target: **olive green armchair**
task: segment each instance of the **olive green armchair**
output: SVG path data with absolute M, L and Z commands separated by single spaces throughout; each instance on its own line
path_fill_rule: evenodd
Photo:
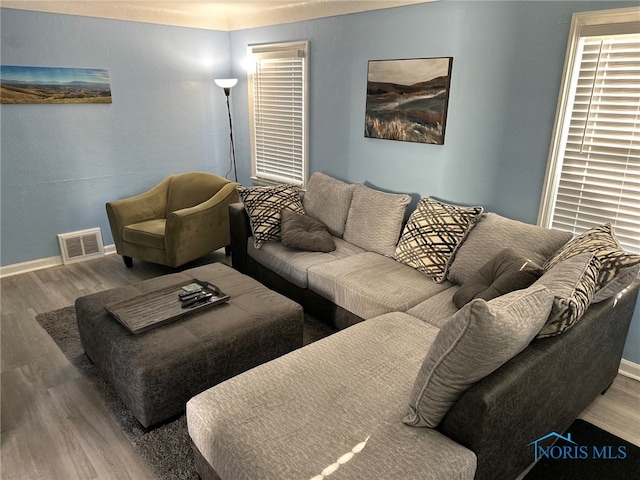
M 135 196 L 106 203 L 106 210 L 117 253 L 123 256 L 126 267 L 132 267 L 134 258 L 171 267 L 178 267 L 224 246 L 228 255 L 230 251 L 230 234 L 228 206 L 240 200 L 236 189 L 239 184 L 213 174 L 202 172 L 188 172 L 169 176 L 150 190 Z

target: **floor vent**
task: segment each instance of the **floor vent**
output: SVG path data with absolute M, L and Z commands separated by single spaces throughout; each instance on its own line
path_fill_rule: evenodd
M 101 232 L 100 228 L 94 228 L 80 231 L 67 233 L 58 235 L 62 255 L 63 263 L 66 264 L 87 260 L 104 256 L 104 249 Z

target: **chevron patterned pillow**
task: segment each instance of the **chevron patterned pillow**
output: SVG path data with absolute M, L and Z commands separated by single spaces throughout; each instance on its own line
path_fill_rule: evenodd
M 248 214 L 251 228 L 254 238 L 254 246 L 258 249 L 266 242 L 280 239 L 281 233 L 281 211 L 286 208 L 300 214 L 305 214 L 300 197 L 300 189 L 296 186 L 283 184 L 274 186 L 237 187 L 238 192 Z
M 631 254 L 621 249 L 610 222 L 600 226 L 594 227 L 575 237 L 554 254 L 542 267 L 546 272 L 562 261 L 582 253 L 591 252 L 595 254 L 600 262 L 600 269 L 596 286 L 596 291 L 604 287 L 619 274 L 628 268 L 640 263 L 640 255 Z
M 433 278 L 439 284 L 446 279 L 447 270 L 455 252 L 474 225 L 483 211 L 483 207 L 463 207 L 442 202 L 429 197 L 420 200 L 415 210 L 411 215 L 404 229 L 395 251 L 394 259 L 418 270 Z

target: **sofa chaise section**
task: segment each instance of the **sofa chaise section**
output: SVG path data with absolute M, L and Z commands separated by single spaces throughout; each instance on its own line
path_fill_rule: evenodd
M 406 478 L 439 479 L 473 479 L 476 465 L 475 453 L 453 441 L 437 430 L 409 428 L 402 423 L 410 390 L 426 351 L 438 333 L 438 329 L 404 313 L 395 312 L 368 320 L 245 373 L 191 399 L 187 406 L 189 431 L 197 451 L 206 461 L 198 463 L 202 477 L 240 480 L 313 479 L 337 468 L 339 478 L 346 480 Z

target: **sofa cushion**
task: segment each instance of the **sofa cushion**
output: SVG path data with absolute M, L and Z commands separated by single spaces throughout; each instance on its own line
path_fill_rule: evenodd
M 328 230 L 333 236 L 342 237 L 344 233 L 345 226 L 355 187 L 355 184 L 348 184 L 329 176 L 319 172 L 314 172 L 309 180 L 303 200 L 304 211 L 307 215 L 318 220 L 327 226 Z
M 346 221 L 343 238 L 348 241 L 366 250 L 389 256 L 393 255 L 403 222 L 406 208 L 410 201 L 410 196 L 405 194 L 394 194 L 378 191 L 361 184 L 356 184 L 353 192 L 353 196 Z
M 548 258 L 571 238 L 570 233 L 528 224 L 507 218 L 491 212 L 483 216 L 457 251 L 447 275 L 447 279 L 455 283 L 462 284 L 469 280 L 482 266 L 502 250 L 510 247 L 523 256 L 542 266 Z
M 474 225 L 478 217 L 483 211 L 483 207 L 463 207 L 446 203 L 430 198 L 423 198 L 418 203 L 417 207 L 408 220 L 394 254 L 395 259 L 430 276 L 437 282 L 444 281 L 453 255 Z
M 430 347 L 417 376 L 410 396 L 409 411 L 403 420 L 407 425 L 423 427 L 436 427 L 448 411 L 468 388 L 498 368 L 527 347 L 546 321 L 553 302 L 553 295 L 545 286 L 532 286 L 525 290 L 519 290 L 491 300 L 475 299 L 456 312 L 440 331 Z
M 336 245 L 336 250 L 329 252 L 312 252 L 293 249 L 285 246 L 279 241 L 265 243 L 260 249 L 256 249 L 253 240 L 249 239 L 247 245 L 247 254 L 259 263 L 273 271 L 288 281 L 301 288 L 308 288 L 308 269 L 315 265 L 332 262 L 350 256 L 365 252 L 364 250 L 339 238 L 335 237 L 333 239 Z
M 438 330 L 404 313 L 395 312 L 360 323 L 231 379 L 192 398 L 187 405 L 188 432 L 198 450 L 221 478 L 236 479 L 313 479 L 372 480 L 409 479 L 428 478 L 472 480 L 475 472 L 476 454 L 435 430 L 408 429 L 402 422 L 407 397 L 423 356 L 421 349 L 435 338 Z
M 335 243 L 326 226 L 319 221 L 308 216 L 299 214 L 284 208 L 281 212 L 281 240 L 284 245 L 291 248 L 308 251 L 330 252 L 336 249 Z
M 453 297 L 453 301 L 456 307 L 460 308 L 473 299 L 478 298 L 488 300 L 513 291 L 527 288 L 535 282 L 543 273 L 542 268 L 530 260 L 517 254 L 513 249 L 504 249 L 479 269 L 472 277 L 459 288 Z
M 437 284 L 419 272 L 388 257 L 371 252 L 366 252 L 332 262 L 324 263 L 310 267 L 308 271 L 308 284 L 309 288 L 344 309 L 364 319 L 394 311 L 405 311 L 433 295 L 449 287 L 450 283 Z
M 266 242 L 280 239 L 281 229 L 281 211 L 286 208 L 300 214 L 305 214 L 300 197 L 300 191 L 298 187 L 291 185 L 275 185 L 277 186 L 237 187 L 238 192 L 248 214 L 253 235 L 255 247 L 259 248 Z
M 406 313 L 416 317 L 438 328 L 442 328 L 450 318 L 458 309 L 453 302 L 453 297 L 460 286 L 446 282 L 445 285 L 449 285 L 448 288 L 433 295 L 406 311 Z
M 640 255 L 630 254 L 621 249 L 611 224 L 607 223 L 600 226 L 594 227 L 575 237 L 554 254 L 543 266 L 546 271 L 561 262 L 575 255 L 587 252 L 594 252 L 600 261 L 600 270 L 596 290 L 603 288 L 620 273 L 629 267 L 640 264 Z
M 545 285 L 555 296 L 553 308 L 546 323 L 537 336 L 539 338 L 557 335 L 572 327 L 582 316 L 587 309 L 595 292 L 597 279 L 599 275 L 600 262 L 594 253 L 586 252 L 569 258 L 556 264 L 547 271 L 534 285 Z

